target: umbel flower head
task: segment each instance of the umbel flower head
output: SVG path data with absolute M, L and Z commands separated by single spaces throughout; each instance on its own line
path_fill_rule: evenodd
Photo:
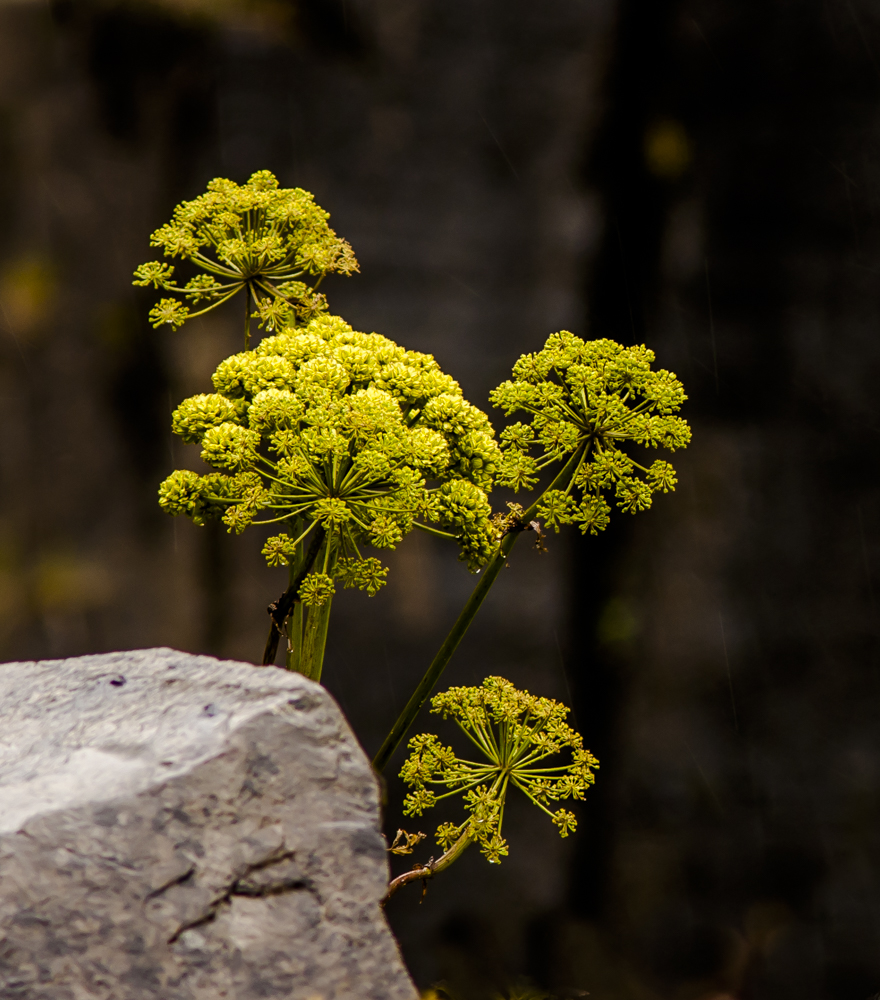
M 326 300 L 316 289 L 325 275 L 333 272 L 349 275 L 359 269 L 352 248 L 327 225 L 329 214 L 315 204 L 312 194 L 301 189 L 281 189 L 272 173 L 266 170 L 255 172 L 243 187 L 222 177 L 211 181 L 205 194 L 177 206 L 171 221 L 151 234 L 151 245 L 162 248 L 165 256 L 189 261 L 200 271 L 182 287 L 174 281 L 174 265 L 153 261 L 137 267 L 134 284 L 165 290 L 204 307 L 195 312 L 180 298 L 163 298 L 150 312 L 153 327 L 167 323 L 177 328 L 192 317 L 205 314 L 245 289 L 260 326 L 272 330 L 309 319 L 327 309 Z
M 305 604 L 320 605 L 334 592 L 334 579 L 375 594 L 387 573 L 376 558 L 364 558 L 361 545 L 392 549 L 415 525 L 457 539 L 472 569 L 480 566 L 491 556 L 493 541 L 488 494 L 500 455 L 487 415 L 464 400 L 458 384 L 428 355 L 405 350 L 381 335 L 356 332 L 340 318 L 322 314 L 302 327 L 263 339 L 257 348 L 225 359 L 213 375 L 214 392 L 186 399 L 173 414 L 173 430 L 186 441 L 201 443 L 203 460 L 218 471 L 204 475 L 180 469 L 160 485 L 160 505 L 171 514 L 187 514 L 197 524 L 220 518 L 230 530 L 240 533 L 250 524 L 283 523 L 285 531 L 269 539 L 263 551 L 270 565 L 292 565 L 312 531 L 324 530 L 323 564 L 306 577 L 298 593 Z
M 482 758 L 476 761 L 458 757 L 452 748 L 441 744 L 436 735 L 420 734 L 409 741 L 410 754 L 401 771 L 401 777 L 413 790 L 405 797 L 404 815 L 418 815 L 443 799 L 461 794 L 468 816 L 461 824 L 443 823 L 436 831 L 437 842 L 445 851 L 465 837 L 477 843 L 490 862 L 498 863 L 509 851 L 501 834 L 506 793 L 513 785 L 549 816 L 563 838 L 576 829 L 575 815 L 563 808 L 552 811 L 549 804 L 570 798 L 583 799 L 587 788 L 594 783 L 598 761 L 583 745 L 582 737 L 565 722 L 569 709 L 555 700 L 531 695 L 501 677 L 488 677 L 480 687 L 455 687 L 433 697 L 431 712 L 454 719 Z M 564 752 L 571 755 L 567 762 L 548 764 L 548 760 Z
M 582 531 L 595 534 L 607 526 L 611 508 L 605 496 L 611 494 L 619 509 L 633 513 L 650 508 L 653 492 L 673 490 L 677 481 L 672 464 L 659 459 L 646 467 L 622 449 L 626 443 L 672 451 L 687 446 L 692 435 L 687 421 L 675 415 L 687 398 L 680 381 L 671 371 L 650 369 L 656 355 L 644 346 L 625 347 L 609 339 L 586 341 L 564 330 L 550 336 L 541 352 L 523 355 L 513 368 L 513 378 L 492 391 L 491 402 L 508 414 L 526 412 L 529 420 L 506 427 L 501 436 L 505 456 L 496 482 L 514 489 L 531 488 L 544 468 L 578 452 L 581 458 L 567 487 L 546 492 L 537 514 L 558 531 L 560 524 L 578 523 Z

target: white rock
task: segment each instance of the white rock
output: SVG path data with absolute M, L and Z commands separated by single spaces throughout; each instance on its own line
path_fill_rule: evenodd
M 0 666 L 0 997 L 7 1000 L 240 1000 L 275 997 L 315 1000 L 414 1000 L 416 994 L 378 904 L 387 883 L 386 847 L 379 831 L 378 790 L 370 765 L 326 690 L 296 674 L 157 649 Z

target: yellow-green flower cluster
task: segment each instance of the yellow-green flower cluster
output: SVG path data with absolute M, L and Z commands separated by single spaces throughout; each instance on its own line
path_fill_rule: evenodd
M 415 526 L 456 538 L 471 568 L 478 568 L 492 555 L 493 539 L 488 498 L 500 453 L 487 415 L 464 400 L 459 385 L 428 355 L 405 350 L 381 335 L 356 332 L 340 318 L 322 314 L 304 326 L 265 338 L 258 347 L 223 360 L 212 377 L 215 392 L 186 399 L 173 414 L 173 429 L 184 441 L 201 443 L 201 458 L 217 471 L 205 475 L 183 470 L 174 472 L 160 487 L 160 504 L 171 514 L 186 514 L 197 523 L 220 518 L 232 531 L 241 532 L 251 523 L 283 523 L 286 531 L 268 540 L 263 551 L 270 565 L 292 565 L 310 533 L 320 526 L 325 534 L 323 565 L 308 577 L 299 592 L 304 603 L 320 604 L 333 593 L 335 579 L 375 594 L 387 573 L 377 558 L 364 558 L 359 547 L 392 548 Z
M 404 815 L 417 815 L 449 796 L 462 795 L 468 816 L 461 824 L 445 823 L 438 827 L 436 838 L 445 851 L 463 837 L 478 842 L 484 855 L 495 864 L 509 852 L 501 833 L 506 793 L 512 784 L 550 817 L 563 838 L 576 829 L 575 815 L 562 808 L 552 812 L 548 804 L 570 798 L 583 799 L 587 788 L 594 783 L 598 761 L 583 745 L 582 737 L 565 722 L 569 708 L 551 699 L 534 696 L 501 677 L 489 677 L 478 687 L 455 687 L 433 698 L 431 712 L 453 718 L 485 760 L 475 761 L 457 757 L 453 748 L 442 745 L 435 735 L 420 734 L 409 741 L 410 754 L 400 775 L 413 789 L 404 800 Z M 569 762 L 546 767 L 544 761 L 568 749 L 572 757 Z M 447 789 L 438 794 L 432 788 Z
M 260 325 L 272 331 L 310 318 L 326 310 L 326 299 L 315 290 L 325 275 L 332 272 L 349 275 L 359 269 L 352 248 L 327 225 L 329 214 L 315 204 L 312 194 L 301 189 L 281 189 L 273 174 L 265 170 L 255 173 L 243 187 L 221 177 L 210 182 L 206 193 L 176 207 L 172 221 L 153 232 L 150 245 L 162 248 L 166 257 L 180 257 L 201 271 L 182 286 L 174 282 L 174 266 L 153 260 L 136 269 L 134 285 L 154 287 L 180 295 L 194 304 L 208 303 L 195 313 L 179 298 L 163 298 L 151 311 L 150 318 L 154 327 L 167 323 L 178 328 L 188 319 L 206 313 L 246 288 Z
M 533 487 L 542 469 L 581 450 L 581 460 L 566 488 L 546 492 L 537 514 L 557 531 L 561 524 L 578 523 L 583 532 L 596 533 L 607 526 L 611 509 L 605 495 L 611 493 L 619 509 L 633 513 L 650 508 L 653 492 L 673 490 L 677 481 L 673 467 L 659 458 L 646 468 L 623 450 L 624 443 L 673 451 L 689 444 L 691 433 L 687 421 L 675 415 L 687 398 L 677 377 L 666 370 L 651 371 L 655 353 L 643 346 L 624 347 L 609 339 L 586 341 L 565 331 L 550 336 L 541 352 L 522 356 L 513 368 L 513 378 L 495 389 L 490 400 L 508 415 L 520 411 L 529 415 L 529 420 L 508 426 L 501 435 L 504 458 L 497 482 L 516 490 Z

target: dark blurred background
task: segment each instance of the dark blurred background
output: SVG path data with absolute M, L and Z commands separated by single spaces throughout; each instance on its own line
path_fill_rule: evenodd
M 867 1000 L 880 990 L 880 472 L 880 7 L 868 0 L 155 0 L 4 0 L 0 11 L 0 656 L 13 660 L 157 645 L 258 660 L 266 629 L 265 605 L 283 588 L 283 573 L 262 566 L 259 541 L 164 517 L 155 490 L 168 470 L 197 461 L 197 451 L 170 438 L 170 412 L 185 395 L 204 390 L 217 361 L 238 348 L 238 318 L 218 312 L 175 333 L 151 331 L 145 318 L 154 296 L 130 287 L 133 266 L 152 257 L 148 234 L 217 174 L 241 181 L 261 167 L 313 192 L 360 257 L 362 275 L 326 282 L 332 308 L 355 326 L 434 354 L 479 406 L 517 358 L 557 329 L 649 345 L 686 383 L 695 441 L 679 460 L 680 488 L 638 518 L 618 516 L 600 539 L 552 535 L 547 556 L 522 543 L 446 675 L 448 683 L 475 683 L 491 672 L 573 705 L 575 721 L 603 765 L 574 836 L 563 842 L 539 813 L 516 805 L 506 821 L 511 857 L 492 867 L 474 851 L 431 885 L 423 904 L 416 886 L 395 897 L 388 913 L 418 986 L 464 1000 L 527 995 L 623 1000 Z M 349 592 L 337 600 L 325 676 L 368 752 L 374 751 L 474 582 L 451 552 L 413 535 L 393 555 L 389 587 L 374 600 Z M 391 778 L 388 831 L 396 830 L 401 787 Z

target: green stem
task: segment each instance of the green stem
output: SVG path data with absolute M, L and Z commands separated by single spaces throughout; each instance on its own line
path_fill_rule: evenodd
M 458 537 L 453 533 L 447 532 L 440 530 L 428 525 L 424 525 L 414 521 L 414 527 L 420 530 L 437 537 L 455 540 Z
M 302 642 L 302 654 L 300 672 L 312 680 L 319 681 L 321 676 L 332 601 L 332 597 L 326 600 L 322 605 L 309 607 Z
M 318 683 L 321 677 L 332 603 L 332 597 L 329 597 L 323 604 L 309 607 L 303 633 L 300 672 Z M 323 572 L 332 575 L 336 560 L 336 550 L 325 556 Z
M 504 565 L 518 537 L 533 518 L 545 493 L 558 487 L 573 475 L 588 447 L 588 442 L 577 449 L 563 468 L 548 487 L 523 514 L 520 520 L 521 528 L 505 535 L 497 551 L 484 570 L 478 583 L 428 669 L 422 678 L 373 760 L 374 769 L 381 772 L 401 742 L 461 641 Z

